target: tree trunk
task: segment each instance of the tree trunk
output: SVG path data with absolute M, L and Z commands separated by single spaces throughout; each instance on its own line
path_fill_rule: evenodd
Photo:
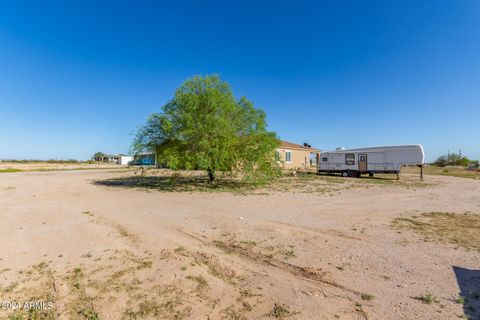
M 207 171 L 209 179 L 209 182 L 212 183 L 213 183 L 213 182 L 215 178 L 214 171 L 210 169 L 207 170 Z

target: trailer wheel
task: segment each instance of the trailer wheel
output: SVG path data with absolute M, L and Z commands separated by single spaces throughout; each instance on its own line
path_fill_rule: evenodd
M 343 177 L 348 177 L 349 175 L 349 171 L 343 171 L 342 174 Z
M 373 177 L 375 175 L 371 172 L 369 172 L 369 177 Z
M 359 177 L 359 173 L 358 175 L 357 171 L 351 171 L 350 170 L 349 175 L 351 178 L 355 178 Z

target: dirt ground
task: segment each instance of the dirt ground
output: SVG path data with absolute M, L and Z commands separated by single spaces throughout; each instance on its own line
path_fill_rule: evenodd
M 416 182 L 417 177 L 404 176 L 399 183 L 370 183 L 367 178 L 353 183 L 351 178 L 324 178 L 317 187 L 308 189 L 315 180 L 294 182 L 293 187 L 273 187 L 250 193 L 160 191 L 150 188 L 128 188 L 112 184 L 96 182 L 128 177 L 132 172 L 100 170 L 0 173 L 0 303 L 0 316 L 9 319 L 319 319 L 450 319 L 475 318 L 478 311 L 474 302 L 460 302 L 459 269 L 477 276 L 480 265 L 480 251 L 448 243 L 428 241 L 412 231 L 396 228 L 392 222 L 397 218 L 410 218 L 428 212 L 480 213 L 480 180 L 428 175 L 424 184 Z M 22 303 L 36 300 L 37 306 L 27 308 Z
M 79 163 L 49 162 L 45 162 L 41 161 L 35 162 L 18 162 L 0 161 L 0 172 L 5 171 L 44 171 L 67 170 L 77 170 L 100 169 L 119 169 L 128 167 L 110 163 L 102 163 L 98 162 L 94 163 L 78 162 Z

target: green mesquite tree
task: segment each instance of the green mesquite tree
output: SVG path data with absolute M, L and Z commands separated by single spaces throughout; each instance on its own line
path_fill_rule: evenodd
M 139 129 L 134 140 L 133 146 L 134 152 L 155 151 L 159 160 L 165 163 L 172 169 L 192 169 L 207 170 L 210 182 L 214 181 L 216 172 L 242 172 L 248 177 L 258 178 L 273 177 L 277 171 L 277 167 L 274 158 L 275 147 L 279 144 L 275 133 L 267 131 L 266 116 L 263 110 L 255 108 L 252 103 L 245 97 L 236 100 L 229 85 L 215 75 L 202 77 L 196 76 L 184 82 L 176 91 L 173 99 L 163 106 L 161 113 L 155 113 L 151 115 L 144 126 Z

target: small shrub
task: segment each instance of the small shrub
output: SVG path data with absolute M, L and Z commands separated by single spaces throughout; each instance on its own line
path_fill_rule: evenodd
M 414 298 L 414 299 L 422 301 L 424 303 L 428 304 L 432 304 L 435 300 L 434 296 L 432 294 L 428 293 L 427 294 L 415 297 Z
M 89 308 L 86 308 L 79 311 L 78 314 L 79 315 L 83 317 L 83 319 L 88 320 L 98 320 L 100 319 L 98 315 L 97 315 L 95 311 Z
M 287 306 L 281 305 L 277 303 L 275 303 L 273 309 L 268 315 L 277 319 L 283 319 L 291 315 L 291 313 L 288 308 Z
M 16 314 L 11 314 L 8 319 L 9 320 L 23 320 L 23 316 L 19 314 L 15 313 Z
M 91 258 L 92 256 L 93 255 L 89 252 L 81 256 L 81 258 Z
M 365 300 L 369 301 L 374 299 L 374 296 L 370 294 L 366 293 L 362 293 L 361 296 L 362 300 Z
M 184 247 L 180 246 L 174 249 L 174 251 L 175 253 L 183 255 L 185 254 L 186 250 Z
M 464 304 L 465 302 L 465 298 L 461 295 L 459 295 L 456 299 L 456 303 L 460 304 Z

